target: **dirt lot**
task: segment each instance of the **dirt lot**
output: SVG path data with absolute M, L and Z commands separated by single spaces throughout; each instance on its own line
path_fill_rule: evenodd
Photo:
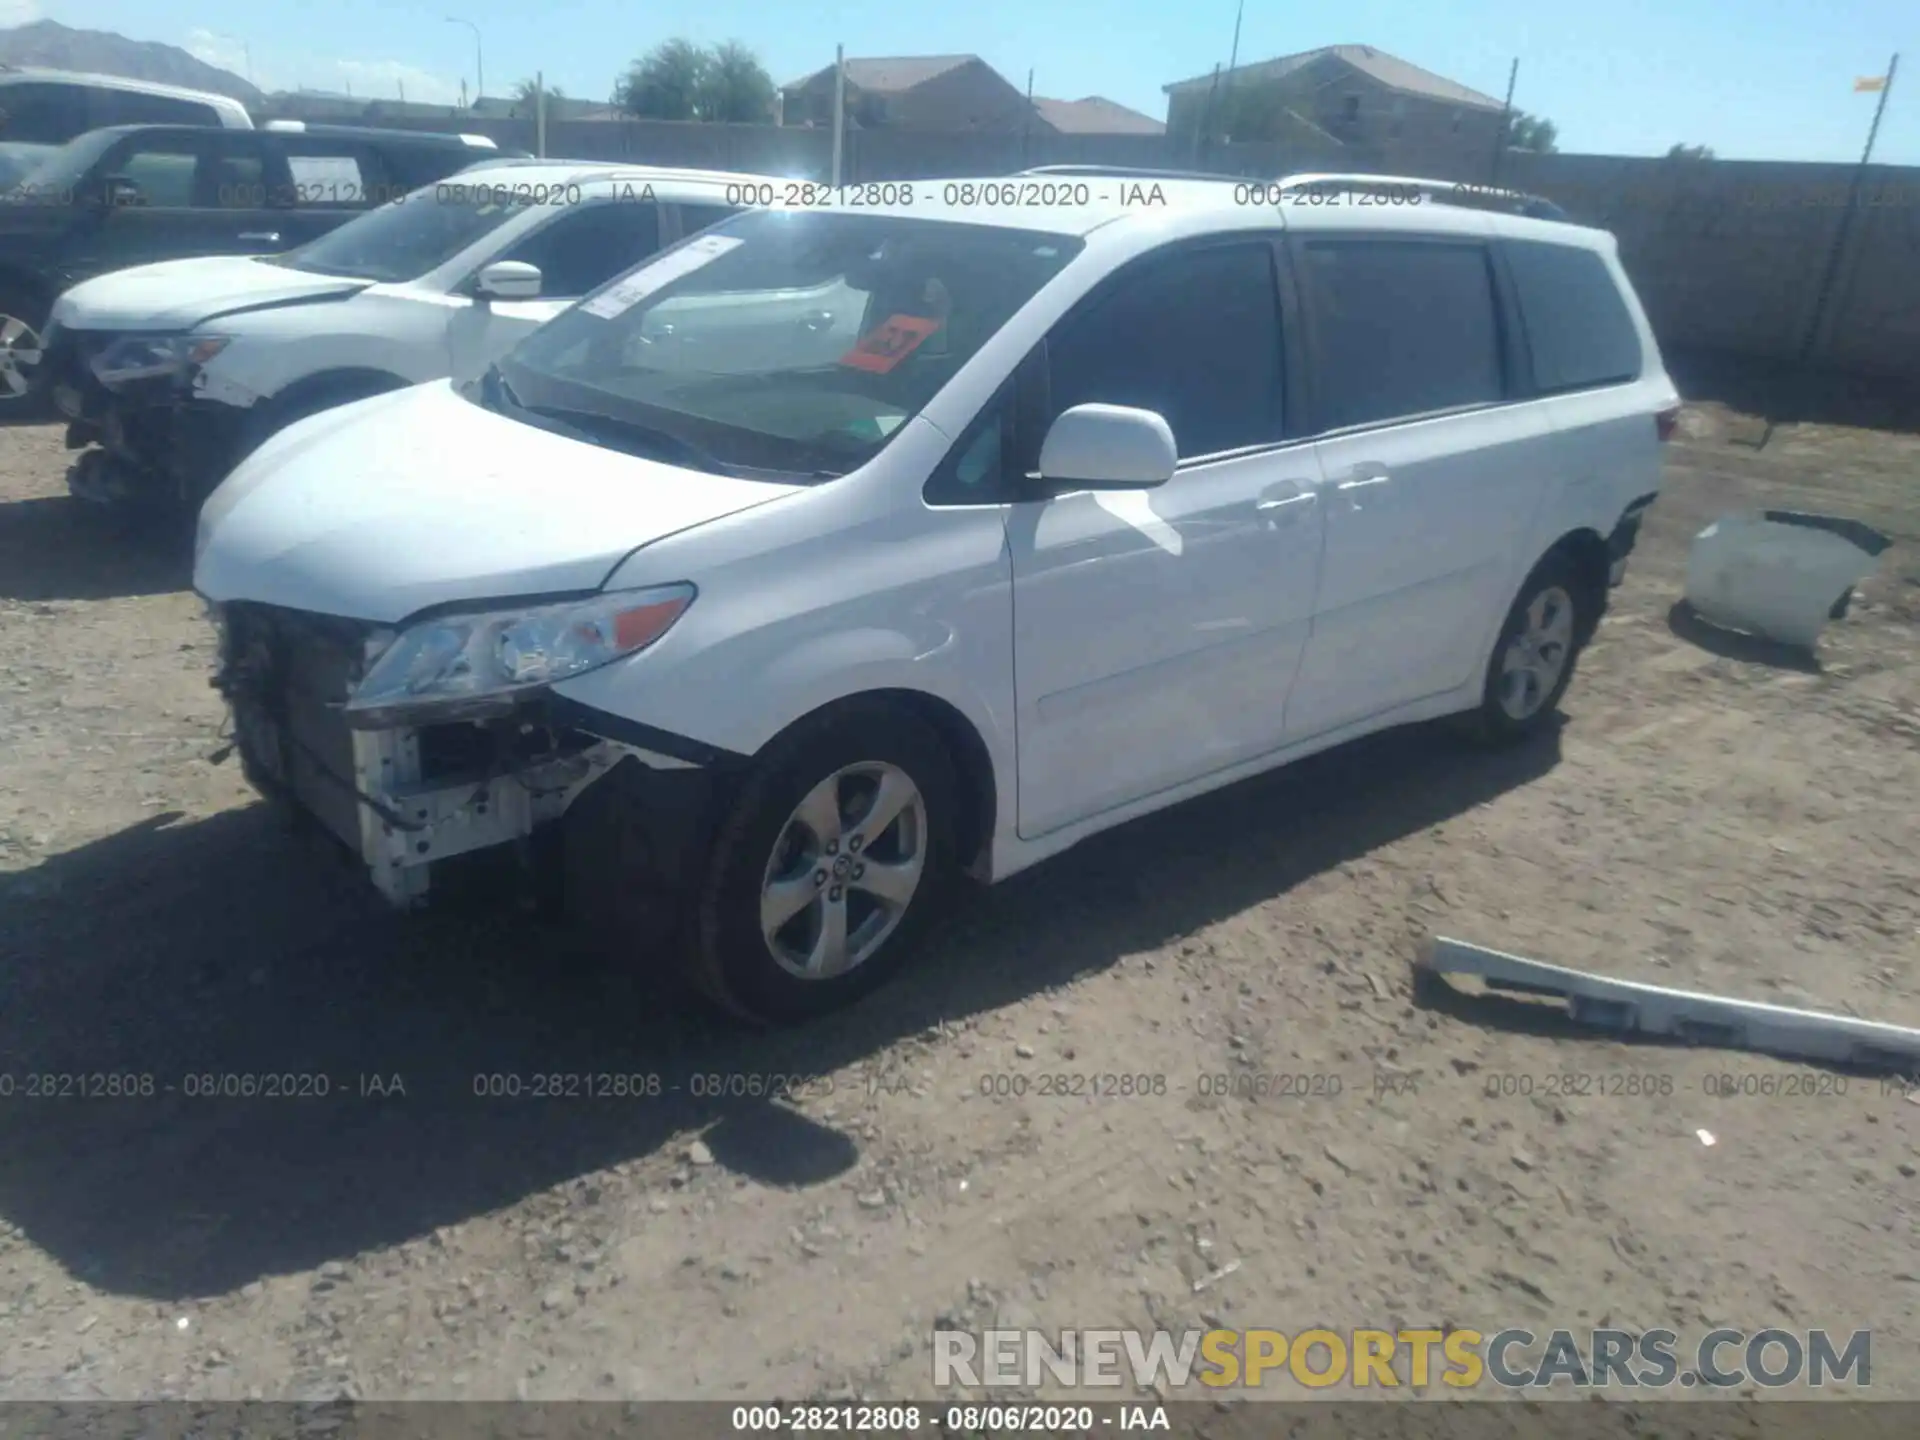
M 846 1017 L 771 1039 L 730 1029 L 649 973 L 592 959 L 502 906 L 399 920 L 279 827 L 227 766 L 209 765 L 223 715 L 207 684 L 209 641 L 180 558 L 112 536 L 64 499 L 57 431 L 0 431 L 0 1070 L 15 1086 L 0 1106 L 0 1395 L 11 1397 L 681 1397 L 926 1396 L 935 1319 L 1049 1326 L 1628 1326 L 1873 1329 L 1876 1393 L 1920 1397 L 1920 1106 L 1856 1077 L 1841 1096 L 1714 1098 L 1709 1079 L 1797 1073 L 1750 1056 L 1604 1043 L 1486 1003 L 1416 1004 L 1406 963 L 1424 930 L 1640 978 L 1920 1023 L 1920 437 L 1795 426 L 1744 449 L 1738 417 L 1695 411 L 1618 607 L 1585 660 L 1556 740 L 1491 759 L 1421 729 L 1380 738 L 1109 834 L 966 905 L 910 978 Z M 1670 622 L 1688 539 L 1715 512 L 1756 499 L 1852 512 L 1901 536 L 1815 666 L 1678 633 Z M 658 1074 L 680 1091 L 649 1100 L 477 1099 L 475 1076 Z M 266 1072 L 327 1076 L 327 1099 L 190 1099 L 188 1076 Z M 155 1076 L 153 1098 L 27 1100 L 25 1076 L 53 1071 Z M 819 1073 L 798 1104 L 713 1101 L 694 1076 Z M 1046 1073 L 1148 1075 L 1149 1096 L 1059 1099 L 1033 1093 Z M 1321 1076 L 1311 1096 L 1209 1096 L 1212 1076 Z M 1560 1074 L 1595 1077 L 1592 1094 L 1548 1095 Z M 1024 1097 L 987 1095 L 1003 1076 L 1025 1077 Z M 1613 1094 L 1627 1073 L 1668 1094 Z

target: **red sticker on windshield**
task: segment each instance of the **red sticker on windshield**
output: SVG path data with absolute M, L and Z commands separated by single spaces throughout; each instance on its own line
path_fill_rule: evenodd
M 889 372 L 906 358 L 940 327 L 941 322 L 932 318 L 896 313 L 865 335 L 839 360 L 841 364 L 881 374 Z

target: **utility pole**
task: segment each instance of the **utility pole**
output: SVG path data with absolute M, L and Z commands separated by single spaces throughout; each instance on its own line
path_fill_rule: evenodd
M 475 23 L 462 17 L 446 16 L 446 22 L 464 25 L 472 31 L 475 42 L 476 64 L 475 100 L 483 98 L 485 93 L 482 44 L 480 30 Z
M 1212 128 L 1215 120 L 1215 102 L 1220 89 L 1221 67 L 1217 62 L 1203 111 L 1202 122 L 1196 134 L 1195 154 L 1196 164 L 1200 163 L 1204 148 L 1210 148 Z
M 536 157 L 544 159 L 546 155 L 547 110 L 543 71 L 537 71 L 535 79 L 535 107 Z
M 1225 73 L 1225 103 L 1221 117 L 1228 132 L 1226 138 L 1230 144 L 1232 137 L 1231 130 L 1233 119 L 1231 104 L 1231 95 L 1237 64 L 1237 57 L 1244 12 L 1244 0 L 1239 0 L 1230 50 L 1230 54 Z
M 1878 86 L 1879 98 L 1861 157 L 1852 176 L 1846 205 L 1837 224 L 1812 315 L 1803 336 L 1798 355 L 1799 362 L 1804 365 L 1810 361 L 1823 327 L 1832 292 L 1836 284 L 1847 243 L 1850 238 L 1877 135 L 1894 83 L 1899 57 L 1896 51 Z M 1868 88 L 1867 82 L 1856 82 L 1856 91 Z
M 844 45 L 836 45 L 831 183 L 836 189 L 842 184 L 844 129 L 845 76 Z
M 1498 183 L 1505 152 L 1508 147 L 1511 122 L 1513 112 L 1512 103 L 1517 77 L 1518 59 L 1516 56 L 1511 64 L 1507 89 L 1495 142 L 1490 174 L 1490 182 Z
M 1033 92 L 1034 72 L 1031 67 L 1027 78 L 1026 95 L 1026 110 L 1023 122 L 1022 143 L 1022 169 L 1029 168 L 1031 164 L 1030 151 L 1030 142 L 1034 112 Z

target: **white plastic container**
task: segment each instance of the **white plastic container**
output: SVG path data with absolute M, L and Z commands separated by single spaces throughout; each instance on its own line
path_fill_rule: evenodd
M 1875 568 L 1878 555 L 1891 543 L 1889 538 L 1853 519 L 1781 511 L 1725 515 L 1697 535 L 1687 566 L 1686 599 L 1699 615 L 1716 625 L 1811 650 L 1828 621 L 1843 616 L 1857 583 Z

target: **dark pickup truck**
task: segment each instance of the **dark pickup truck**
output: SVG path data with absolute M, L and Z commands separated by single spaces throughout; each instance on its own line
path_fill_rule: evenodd
M 93 130 L 53 152 L 0 197 L 0 416 L 19 417 L 45 408 L 45 389 L 38 381 L 42 329 L 55 297 L 74 283 L 123 267 L 201 255 L 274 253 L 307 242 L 358 214 L 477 163 L 518 155 L 481 136 L 270 122 L 267 128 L 252 130 L 190 125 L 130 125 Z

